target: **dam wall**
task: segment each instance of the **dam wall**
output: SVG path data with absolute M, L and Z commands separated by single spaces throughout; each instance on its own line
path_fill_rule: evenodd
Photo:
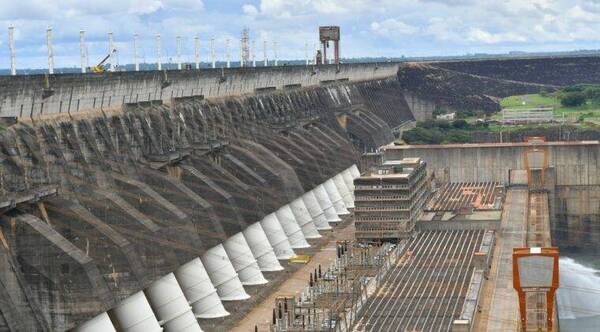
M 0 131 L 0 193 L 2 207 L 0 219 L 0 258 L 6 268 L 0 271 L 0 294 L 11 300 L 0 303 L 0 330 L 69 330 L 108 310 L 111 315 L 119 304 L 199 257 L 203 259 L 208 273 L 217 273 L 221 260 L 211 260 L 215 252 L 223 252 L 221 244 L 225 242 L 225 251 L 248 252 L 230 241 L 262 219 L 266 228 L 272 226 L 274 212 L 295 240 L 299 235 L 315 236 L 306 210 L 303 206 L 304 194 L 320 188 L 319 194 L 329 195 L 333 182 L 329 180 L 358 162 L 362 149 L 374 149 L 393 140 L 390 124 L 415 120 L 401 92 L 396 77 L 383 79 L 362 81 L 338 81 L 320 85 L 212 98 L 172 96 L 162 101 L 140 102 L 94 112 L 72 112 L 20 121 Z M 230 313 L 239 311 L 240 303 L 225 304 Z M 276 68 L 273 72 L 290 70 L 304 73 L 304 68 Z M 232 262 L 245 268 L 246 263 L 234 256 Z M 294 220 L 301 222 L 302 232 L 292 228 Z M 214 285 L 223 293 L 226 283 Z M 84 75 L 80 83 L 97 77 Z M 327 194 L 321 189 L 328 180 Z M 106 74 L 108 78 L 127 74 Z M 274 236 L 271 231 L 264 230 L 268 237 Z M 131 74 L 142 77 L 151 73 Z M 318 202 L 329 200 L 321 195 Z
M 208 98 L 236 96 L 264 91 L 294 89 L 302 87 L 313 87 L 340 82 L 353 82 L 374 80 L 395 77 L 399 64 L 391 63 L 371 64 L 351 64 L 316 66 L 295 66 L 185 70 L 129 72 L 108 72 L 100 74 L 72 74 L 8 76 L 0 77 L 0 117 L 34 118 L 44 114 L 67 113 L 71 114 L 85 110 L 118 108 L 125 104 L 159 100 L 165 102 L 175 98 L 197 96 Z
M 526 143 L 500 143 L 406 146 L 392 146 L 384 148 L 384 158 L 391 159 L 410 157 L 422 157 L 427 163 L 427 169 L 436 180 L 442 182 L 470 182 L 497 181 L 509 185 L 512 172 L 526 169 L 525 152 L 534 148 L 546 150 L 548 154 L 548 164 L 551 168 L 547 175 L 554 184 L 554 189 L 551 193 L 551 210 L 552 236 L 555 244 L 566 247 L 588 248 L 591 253 L 600 251 L 598 247 L 600 224 L 600 141 L 580 141 L 578 142 L 550 142 L 533 145 Z
M 444 182 L 460 182 L 495 181 L 509 184 L 509 171 L 526 169 L 525 162 L 526 151 L 535 148 L 548 150 L 548 165 L 556 169 L 556 186 L 595 186 L 600 185 L 600 141 L 581 141 L 579 142 L 550 142 L 533 145 L 526 143 L 502 143 L 437 145 L 393 146 L 385 147 L 385 159 L 392 159 L 411 157 L 422 157 L 428 164 L 428 171 L 438 179 Z

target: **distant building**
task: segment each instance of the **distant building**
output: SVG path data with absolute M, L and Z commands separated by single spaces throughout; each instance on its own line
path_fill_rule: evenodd
M 514 109 L 502 109 L 502 122 L 507 124 L 518 123 L 538 123 L 551 122 L 555 120 L 553 108 L 538 107 L 540 108 Z
M 407 237 L 413 232 L 415 224 L 421 213 L 429 192 L 429 183 L 426 170 L 426 163 L 420 158 L 405 158 L 401 160 L 389 160 L 380 165 L 369 175 L 354 179 L 355 191 L 355 207 L 354 214 L 357 240 L 369 241 L 374 240 L 392 240 Z
M 456 113 L 455 112 L 451 113 L 438 115 L 437 114 L 436 119 L 441 120 L 448 120 L 450 121 L 455 119 L 456 117 Z

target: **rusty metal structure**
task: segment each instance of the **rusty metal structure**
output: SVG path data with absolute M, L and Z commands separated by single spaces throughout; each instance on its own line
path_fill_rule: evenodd
M 482 210 L 496 210 L 501 208 L 502 198 L 504 187 L 500 182 L 470 182 L 468 183 L 447 183 L 438 189 L 426 206 L 425 211 L 441 212 L 444 211 L 457 211 L 465 209 Z
M 321 43 L 322 49 L 322 56 L 320 64 L 327 64 L 328 59 L 327 56 L 327 50 L 329 47 L 329 42 L 333 41 L 333 63 L 338 66 L 340 62 L 340 26 L 320 26 L 319 29 L 319 39 Z
M 526 248 L 513 248 L 513 286 L 518 294 L 521 329 L 525 332 L 532 331 L 556 331 L 557 326 L 556 322 L 557 318 L 555 306 L 555 293 L 559 286 L 559 249 L 552 246 L 549 229 L 550 225 L 549 202 L 548 191 L 546 187 L 546 174 L 549 167 L 549 152 L 542 144 L 546 141 L 544 137 L 530 137 L 526 140 L 532 147 L 524 152 L 524 163 L 527 171 L 528 191 L 528 203 L 526 237 Z
M 513 286 L 518 292 L 521 327 L 521 331 L 526 332 L 533 331 L 557 331 L 557 326 L 555 323 L 556 312 L 555 311 L 555 295 L 559 285 L 559 252 L 558 248 L 552 247 L 543 248 L 537 247 L 529 247 L 525 248 L 513 248 Z

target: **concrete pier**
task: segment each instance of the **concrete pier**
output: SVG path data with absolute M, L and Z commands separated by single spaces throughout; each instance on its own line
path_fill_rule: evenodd
M 504 212 L 493 255 L 493 260 L 489 275 L 489 279 L 484 287 L 481 306 L 482 310 L 474 327 L 474 331 L 487 331 L 491 332 L 510 331 L 517 331 L 519 325 L 518 301 L 517 294 L 512 285 L 512 248 L 525 246 L 527 216 L 528 192 L 526 188 L 512 188 L 508 190 L 506 199 L 504 203 Z

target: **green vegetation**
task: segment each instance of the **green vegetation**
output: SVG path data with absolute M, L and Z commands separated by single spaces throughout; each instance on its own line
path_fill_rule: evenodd
M 547 123 L 545 124 L 524 124 L 506 125 L 495 123 L 480 123 L 476 125 L 468 125 L 467 129 L 459 129 L 455 127 L 454 123 L 449 123 L 441 120 L 418 123 L 416 128 L 403 132 L 402 140 L 396 144 L 409 144 L 413 145 L 432 144 L 460 144 L 477 142 L 478 137 L 481 138 L 479 134 L 486 133 L 501 133 L 515 135 L 520 135 L 524 137 L 531 136 L 530 133 L 546 129 L 556 129 L 560 127 L 566 130 L 577 131 L 584 131 L 588 133 L 596 133 L 600 136 L 600 122 L 586 119 L 586 121 L 577 125 L 564 125 Z
M 502 113 L 497 113 L 490 116 L 476 111 L 462 111 L 458 110 L 456 121 L 436 120 L 418 122 L 415 128 L 404 132 L 402 136 L 402 141 L 407 144 L 437 144 L 468 143 L 477 138 L 478 134 L 500 132 L 525 135 L 530 131 L 553 128 L 566 125 L 553 123 L 529 124 L 503 124 L 496 120 L 502 120 Z M 501 107 L 505 109 L 552 108 L 555 117 L 570 119 L 572 124 L 582 130 L 598 131 L 600 126 L 600 85 L 575 85 L 553 92 L 543 89 L 537 94 L 521 95 L 504 98 L 501 102 Z M 447 113 L 443 108 L 434 110 L 434 116 Z
M 579 107 L 585 104 L 586 102 L 586 98 L 584 94 L 579 92 L 574 92 L 566 95 L 561 98 L 561 105 L 567 107 Z
M 469 123 L 463 119 L 459 119 L 451 122 L 444 120 L 423 121 L 417 123 L 416 127 L 403 133 L 402 140 L 408 144 L 437 144 L 460 143 L 468 143 L 471 139 L 470 131 L 475 130 L 484 130 L 488 127 L 488 123 L 483 123 L 474 125 Z
M 554 117 L 565 118 L 569 118 L 575 122 L 582 122 L 591 119 L 596 119 L 600 121 L 600 86 L 596 85 L 574 85 L 562 89 L 556 92 L 551 93 L 546 90 L 542 90 L 539 94 L 521 95 L 504 98 L 500 103 L 503 108 L 520 109 L 546 107 L 553 108 Z M 501 114 L 497 113 L 492 118 L 497 119 L 501 119 Z
M 600 105 L 600 86 L 594 85 L 575 85 L 563 89 L 558 93 L 558 97 L 561 101 L 561 104 L 566 107 L 579 107 L 585 105 Z
M 437 116 L 449 113 L 444 109 L 439 107 L 436 107 L 432 113 L 434 120 Z
M 508 97 L 503 99 L 500 103 L 502 108 L 521 109 L 541 107 L 560 107 L 560 100 L 553 94 L 546 94 L 545 96 L 540 93 L 540 94 L 521 95 Z

